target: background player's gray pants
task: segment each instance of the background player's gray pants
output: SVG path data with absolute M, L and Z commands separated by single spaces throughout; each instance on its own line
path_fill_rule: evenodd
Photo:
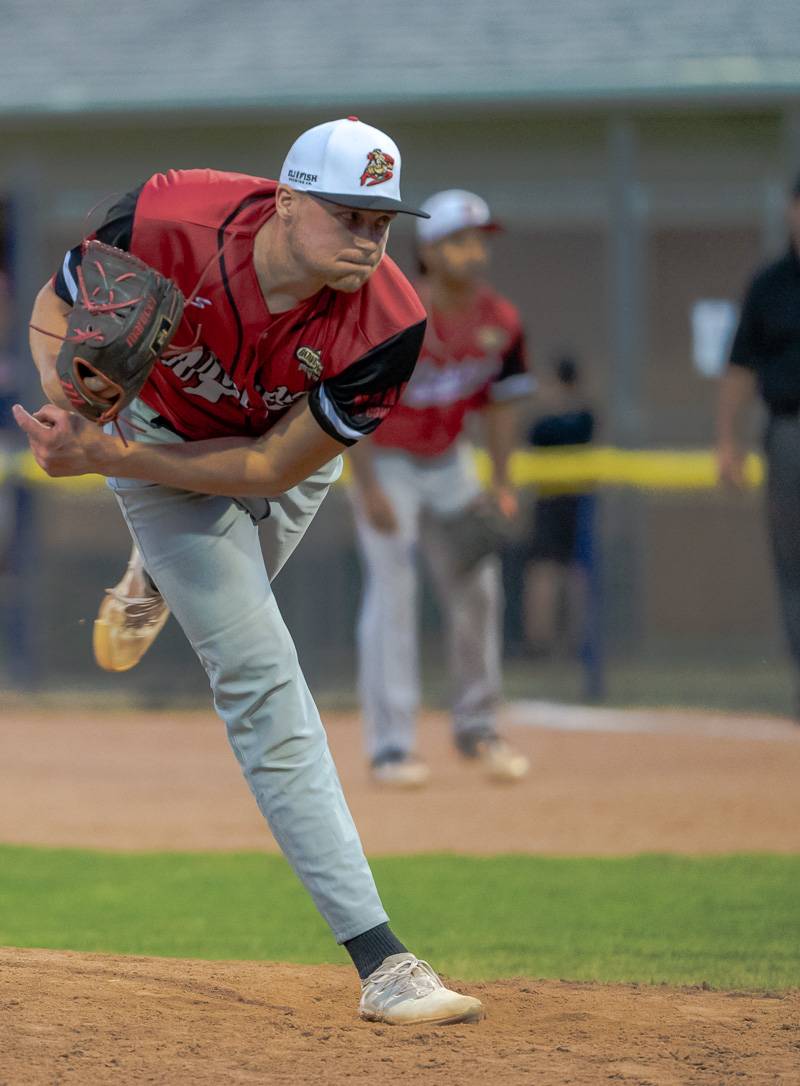
M 277 841 L 340 943 L 387 920 L 342 791 L 319 715 L 301 672 L 293 642 L 280 614 L 269 584 L 296 546 L 332 483 L 342 470 L 340 457 L 304 482 L 270 503 L 270 515 L 262 522 L 267 570 L 253 518 L 264 518 L 268 503 L 261 499 L 232 500 L 119 478 L 110 481 L 147 569 L 192 644 L 210 679 L 216 710 L 227 726 L 228 738 L 254 796 Z M 136 420 L 138 440 L 175 441 L 175 435 L 148 427 L 153 413 L 137 402 L 127 418 Z
M 367 752 L 372 759 L 391 749 L 409 753 L 415 746 L 415 715 L 420 702 L 417 633 L 418 551 L 424 551 L 445 622 L 452 693 L 453 722 L 456 733 L 491 726 L 501 690 L 500 635 L 501 584 L 498 560 L 493 557 L 485 559 L 467 576 L 457 577 L 445 538 L 437 529 L 436 518 L 460 511 L 481 492 L 468 447 L 459 445 L 438 458 L 415 457 L 400 451 L 373 449 L 376 478 L 391 500 L 400 527 L 394 534 L 379 533 L 368 523 L 354 494 L 356 525 L 365 569 L 365 584 L 357 634 L 359 657 L 359 683 L 363 706 Z
M 767 503 L 769 524 L 783 618 L 791 653 L 797 666 L 800 670 L 800 418 L 780 415 L 771 419 L 768 425 L 765 444 L 768 467 Z

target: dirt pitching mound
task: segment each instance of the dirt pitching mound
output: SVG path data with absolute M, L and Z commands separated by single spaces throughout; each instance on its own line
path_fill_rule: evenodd
M 627 1082 L 657 1086 L 721 1083 L 795 1083 L 800 1065 L 800 992 L 765 994 L 524 980 L 464 985 L 484 1001 L 488 1017 L 479 1025 L 430 1028 L 393 1028 L 361 1022 L 356 1016 L 357 985 L 348 967 L 315 967 L 246 962 L 211 962 L 79 954 L 61 951 L 0 949 L 0 1085 L 7 1086 L 72 1083 L 88 1086 L 107 1083 L 190 1084 L 368 1082 L 372 1084 L 405 1082 L 538 1084 Z

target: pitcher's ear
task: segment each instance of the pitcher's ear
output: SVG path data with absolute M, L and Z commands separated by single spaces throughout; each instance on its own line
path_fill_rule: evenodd
M 300 202 L 303 198 L 303 194 L 284 185 L 278 185 L 275 196 L 276 204 L 276 213 L 281 219 L 286 220 L 293 217 L 296 212 Z

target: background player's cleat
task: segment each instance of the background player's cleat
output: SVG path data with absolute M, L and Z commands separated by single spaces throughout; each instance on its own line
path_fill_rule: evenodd
M 497 737 L 483 742 L 478 745 L 478 756 L 486 770 L 487 775 L 493 780 L 511 782 L 520 780 L 526 776 L 530 767 L 529 758 L 515 749 L 503 739 Z
M 462 995 L 446 988 L 428 963 L 420 960 L 410 953 L 389 956 L 362 984 L 362 992 L 359 1011 L 362 1018 L 372 1021 L 398 1025 L 427 1024 L 450 1024 L 462 1022 L 477 1022 L 484 1016 L 481 1002 L 475 998 Z
M 97 664 L 105 670 L 119 672 L 131 669 L 139 662 L 165 624 L 170 612 L 168 606 L 148 578 L 137 550 L 135 549 L 122 580 L 114 588 L 106 590 L 106 596 L 100 606 L 93 630 L 93 649 Z
M 465 758 L 481 763 L 490 779 L 507 782 L 517 781 L 525 777 L 530 767 L 529 759 L 497 734 L 492 726 L 487 724 L 455 733 L 455 743 L 458 750 Z
M 374 781 L 381 784 L 399 788 L 413 788 L 420 787 L 426 784 L 430 775 L 429 767 L 416 756 L 399 753 L 383 756 L 373 761 L 371 770 Z

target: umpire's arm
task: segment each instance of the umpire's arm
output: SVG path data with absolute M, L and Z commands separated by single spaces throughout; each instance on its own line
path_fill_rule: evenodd
M 753 282 L 748 291 L 743 305 L 739 323 L 731 348 L 728 365 L 721 378 L 717 402 L 716 421 L 716 456 L 718 477 L 721 482 L 738 487 L 744 487 L 744 466 L 746 449 L 742 434 L 743 421 L 756 395 L 756 369 L 761 350 L 762 340 L 757 282 Z

